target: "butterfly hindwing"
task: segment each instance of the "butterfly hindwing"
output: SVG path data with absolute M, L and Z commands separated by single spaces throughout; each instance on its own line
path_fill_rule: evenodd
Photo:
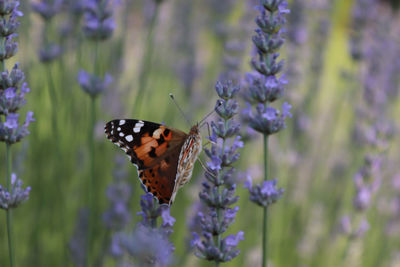
M 187 135 L 183 132 L 156 123 L 140 120 L 126 119 L 124 120 L 114 120 L 107 123 L 105 127 L 105 131 L 108 139 L 117 145 L 127 153 L 132 163 L 137 166 L 139 177 L 146 190 L 158 198 L 160 204 L 167 203 L 168 205 L 174 189 L 179 155 Z

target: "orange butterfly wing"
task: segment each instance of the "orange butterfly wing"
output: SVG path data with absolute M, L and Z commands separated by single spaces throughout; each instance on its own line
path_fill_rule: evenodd
M 114 120 L 107 123 L 105 127 L 105 132 L 108 139 L 117 145 L 126 152 L 131 161 L 138 169 L 138 175 L 146 191 L 152 193 L 158 200 L 160 204 L 169 204 L 174 190 L 180 152 L 184 143 L 188 136 L 187 133 L 155 123 L 146 121 L 125 119 L 127 120 Z

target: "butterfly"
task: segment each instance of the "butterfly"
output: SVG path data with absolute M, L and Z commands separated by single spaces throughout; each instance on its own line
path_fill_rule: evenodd
M 166 204 L 171 205 L 175 198 L 178 190 L 190 180 L 195 163 L 202 149 L 201 138 L 199 131 L 199 124 L 194 125 L 188 133 L 156 123 L 142 120 L 128 119 L 118 119 L 108 122 L 105 126 L 105 132 L 109 140 L 124 150 L 133 164 L 137 167 L 139 178 L 146 191 L 151 193 L 158 200 L 160 204 Z

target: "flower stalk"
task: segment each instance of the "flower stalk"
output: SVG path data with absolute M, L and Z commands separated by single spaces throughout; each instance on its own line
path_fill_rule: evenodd
M 29 134 L 28 127 L 33 120 L 33 112 L 28 112 L 24 124 L 20 125 L 18 120 L 19 116 L 18 111 L 26 102 L 24 95 L 29 92 L 27 84 L 23 82 L 25 78 L 24 73 L 19 69 L 19 65 L 17 62 L 9 73 L 4 62 L 15 55 L 18 49 L 18 43 L 12 39 L 18 34 L 16 32 L 20 24 L 17 18 L 23 16 L 22 12 L 18 10 L 20 2 L 16 0 L 4 0 L 0 6 L 0 59 L 1 63 L 0 84 L 0 141 L 5 143 L 6 147 L 5 151 L 6 175 L 6 189 L 0 185 L 0 209 L 6 210 L 6 224 L 10 267 L 15 266 L 15 255 L 12 225 L 13 227 L 12 209 L 27 200 L 29 196 L 30 188 L 22 189 L 22 183 L 12 171 L 12 162 L 11 145 L 19 141 Z
M 14 255 L 13 242 L 12 221 L 12 211 L 9 209 L 6 210 L 7 230 L 8 244 L 9 252 L 10 266 L 13 267 L 14 265 Z M 8 192 L 12 195 L 11 179 L 11 172 L 12 168 L 11 159 L 11 153 L 10 144 L 6 143 L 6 170 L 7 184 L 7 188 Z
M 96 119 L 96 107 L 97 99 L 108 87 L 112 81 L 111 76 L 107 74 L 102 77 L 99 59 L 99 49 L 100 43 L 110 38 L 115 28 L 113 15 L 112 4 L 109 0 L 90 0 L 85 3 L 83 8 L 84 14 L 83 33 L 88 40 L 92 41 L 94 48 L 93 56 L 94 60 L 93 74 L 81 69 L 78 74 L 78 81 L 83 91 L 89 95 L 90 101 L 88 136 L 89 170 L 89 178 L 87 181 L 87 190 L 89 213 L 88 220 L 87 243 L 87 249 L 86 266 L 93 266 L 95 257 L 93 249 L 96 230 L 98 213 L 96 203 L 96 192 L 98 192 L 95 174 L 95 143 L 94 134 Z
M 284 30 L 283 27 L 286 21 L 285 16 L 289 11 L 287 8 L 287 1 L 283 0 L 260 0 L 260 5 L 257 7 L 260 12 L 255 21 L 258 27 L 252 40 L 257 52 L 256 56 L 252 58 L 251 63 L 254 71 L 247 74 L 246 79 L 248 86 L 248 90 L 244 93 L 244 97 L 247 103 L 247 108 L 242 111 L 244 119 L 252 129 L 263 135 L 263 148 L 264 180 L 261 185 L 253 185 L 250 176 L 244 185 L 250 191 L 250 200 L 263 208 L 262 235 L 262 267 L 268 266 L 268 207 L 279 199 L 283 193 L 283 189 L 276 189 L 277 180 L 268 180 L 268 141 L 269 135 L 276 133 L 285 128 L 285 118 L 291 117 L 290 108 L 292 106 L 285 102 L 282 106 L 282 112 L 271 106 L 271 103 L 281 98 L 284 93 L 284 86 L 287 82 L 282 75 L 277 76 L 282 70 L 284 65 L 283 61 L 277 61 L 280 55 L 279 50 L 285 41 L 282 35 Z
M 268 206 L 263 207 L 263 219 L 262 234 L 263 232 L 262 241 L 262 266 L 267 266 L 268 252 L 268 243 L 267 245 L 268 239 Z M 264 134 L 263 136 L 264 150 L 264 181 L 268 181 L 268 135 Z
M 237 202 L 239 197 L 235 196 L 236 186 L 233 176 L 235 170 L 232 165 L 239 159 L 238 149 L 243 147 L 243 143 L 238 135 L 240 125 L 232 118 L 238 113 L 239 107 L 235 97 L 239 90 L 239 87 L 233 86 L 231 82 L 220 83 L 219 81 L 216 86 L 216 91 L 220 98 L 217 102 L 215 110 L 219 117 L 211 123 L 212 134 L 209 138 L 212 144 L 210 149 L 204 149 L 210 160 L 207 163 L 207 170 L 205 174 L 205 180 L 202 184 L 203 188 L 199 195 L 201 200 L 206 208 L 203 212 L 198 212 L 198 216 L 201 228 L 201 238 L 197 231 L 193 232 L 193 237 L 191 244 L 195 251 L 195 255 L 202 259 L 215 262 L 215 266 L 219 266 L 220 263 L 230 261 L 241 252 L 236 248 L 240 240 L 244 240 L 244 232 L 240 231 L 235 235 L 229 235 L 223 238 L 223 235 L 234 221 L 239 207 L 229 207 Z

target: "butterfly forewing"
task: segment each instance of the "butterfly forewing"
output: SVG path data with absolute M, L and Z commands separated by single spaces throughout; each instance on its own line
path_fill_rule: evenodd
M 105 127 L 105 131 L 108 139 L 125 151 L 133 164 L 137 165 L 139 177 L 146 190 L 154 195 L 159 200 L 160 204 L 169 204 L 175 187 L 175 177 L 177 172 L 179 156 L 183 145 L 187 137 L 184 132 L 151 122 L 139 120 L 126 119 L 124 120 L 114 120 L 107 123 Z

